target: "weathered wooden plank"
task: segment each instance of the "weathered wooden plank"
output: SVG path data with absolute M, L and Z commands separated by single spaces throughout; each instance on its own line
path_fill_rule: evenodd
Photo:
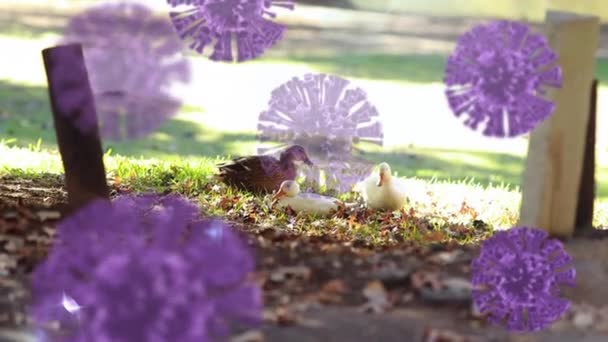
M 560 89 L 550 90 L 548 95 L 556 104 L 556 109 L 553 115 L 539 126 L 530 136 L 528 155 L 522 183 L 522 201 L 519 224 L 546 229 L 552 236 L 567 237 L 573 234 L 578 206 L 578 196 L 582 170 L 590 103 L 590 92 L 595 70 L 595 56 L 599 40 L 599 18 L 579 15 L 570 13 L 549 11 L 546 17 L 546 31 L 550 45 L 558 55 L 563 74 L 563 85 Z
M 44 49 L 42 53 L 47 77 L 49 93 L 58 145 L 65 172 L 65 179 L 69 205 L 72 210 L 79 208 L 96 198 L 109 199 L 109 192 L 103 160 L 103 155 L 93 97 L 87 74 L 81 45 L 77 44 L 70 44 Z

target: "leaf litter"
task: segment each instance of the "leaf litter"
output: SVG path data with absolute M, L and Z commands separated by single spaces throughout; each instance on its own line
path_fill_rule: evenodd
M 479 250 L 475 243 L 491 235 L 493 229 L 478 218 L 465 203 L 461 203 L 461 211 L 470 216 L 471 222 L 454 224 L 441 217 L 430 219 L 410 207 L 394 213 L 375 212 L 356 206 L 340 208 L 333 218 L 322 220 L 290 211 L 280 212 L 267 209 L 268 200 L 217 189 L 218 185 L 205 184 L 196 198 L 204 214 L 227 218 L 247 234 L 250 244 L 256 248 L 257 270 L 253 276 L 264 290 L 265 321 L 282 327 L 300 323 L 299 312 L 311 307 L 335 306 L 356 307 L 365 312 L 380 314 L 402 307 L 413 308 L 439 304 L 458 310 L 464 305 L 468 307 L 469 319 L 476 320 L 470 300 L 469 263 Z M 59 176 L 43 185 L 4 177 L 0 197 L 0 299 L 0 312 L 10 313 L 0 316 L 0 326 L 21 326 L 28 323 L 24 312 L 28 298 L 27 284 L 30 271 L 46 256 L 54 237 L 54 227 L 66 211 L 66 197 Z M 567 319 L 580 328 L 588 328 L 591 324 L 608 333 L 608 309 L 597 309 L 593 314 L 577 312 L 574 305 Z M 426 341 L 468 341 L 467 337 L 429 327 Z M 236 341 L 260 339 L 258 332 L 252 331 Z M 112 194 L 124 193 L 128 190 L 113 185 Z

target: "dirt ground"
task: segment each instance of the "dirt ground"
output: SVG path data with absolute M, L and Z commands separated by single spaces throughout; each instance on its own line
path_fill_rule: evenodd
M 398 246 L 373 249 L 361 243 L 337 241 L 330 236 L 307 238 L 286 234 L 274 229 L 265 229 L 236 222 L 235 226 L 245 232 L 256 251 L 257 266 L 256 278 L 263 287 L 265 304 L 265 323 L 258 332 L 250 334 L 246 341 L 256 341 L 262 336 L 265 341 L 573 341 L 603 341 L 608 339 L 608 291 L 604 285 L 608 280 L 608 239 L 580 239 L 569 242 L 566 247 L 574 259 L 578 274 L 576 288 L 563 292 L 575 302 L 568 314 L 543 333 L 510 336 L 504 329 L 489 326 L 472 311 L 468 279 L 470 275 L 469 264 L 478 251 L 476 246 L 441 245 L 415 246 L 406 242 Z M 0 178 L 0 341 L 23 341 L 29 328 L 25 313 L 28 298 L 27 281 L 31 270 L 45 255 L 50 245 L 54 225 L 66 209 L 61 177 L 55 176 L 37 184 L 13 178 Z

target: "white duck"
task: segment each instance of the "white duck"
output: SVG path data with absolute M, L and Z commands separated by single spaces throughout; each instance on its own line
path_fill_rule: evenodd
M 401 179 L 393 177 L 389 163 L 382 162 L 379 166 L 378 171 L 373 173 L 364 180 L 355 185 L 354 191 L 359 192 L 369 208 L 394 211 L 402 208 L 406 200 L 406 187 L 405 182 Z
M 276 205 L 280 208 L 290 207 L 297 212 L 305 212 L 313 214 L 328 215 L 332 210 L 336 210 L 341 205 L 340 201 L 334 198 L 311 193 L 300 193 L 300 188 L 297 182 L 290 180 L 283 182 L 278 191 L 272 196 L 272 206 Z

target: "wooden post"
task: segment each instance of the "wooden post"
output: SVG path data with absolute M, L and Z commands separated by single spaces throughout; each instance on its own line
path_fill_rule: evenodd
M 541 228 L 558 237 L 569 237 L 573 235 L 578 205 L 579 190 L 582 171 L 590 104 L 590 92 L 595 70 L 595 57 L 599 39 L 600 19 L 596 17 L 582 16 L 570 13 L 549 11 L 546 16 L 547 34 L 550 45 L 558 55 L 563 74 L 563 85 L 561 89 L 549 90 L 549 96 L 556 104 L 555 112 L 549 119 L 539 125 L 530 137 L 526 167 L 523 175 L 522 200 L 519 225 Z
M 592 228 L 595 196 L 595 164 L 596 142 L 597 99 L 598 82 L 596 78 L 592 83 L 591 91 L 589 117 L 587 127 L 583 166 L 579 191 L 579 201 L 577 210 L 576 223 L 575 228 L 577 231 Z
M 47 77 L 49 93 L 58 145 L 64 167 L 68 201 L 71 210 L 77 209 L 85 205 L 90 201 L 97 198 L 109 199 L 109 192 L 103 160 L 103 154 L 100 140 L 94 101 L 87 74 L 81 44 L 70 44 L 44 49 L 42 53 Z

